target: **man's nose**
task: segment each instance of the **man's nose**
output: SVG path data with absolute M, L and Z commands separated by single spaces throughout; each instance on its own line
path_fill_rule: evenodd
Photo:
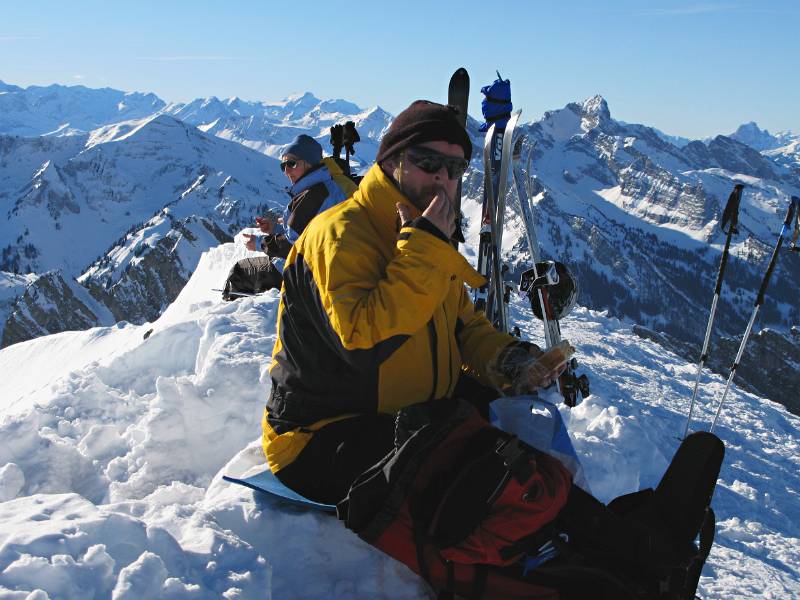
M 435 178 L 438 180 L 445 181 L 449 180 L 449 175 L 447 170 L 445 166 L 442 166 L 435 174 Z

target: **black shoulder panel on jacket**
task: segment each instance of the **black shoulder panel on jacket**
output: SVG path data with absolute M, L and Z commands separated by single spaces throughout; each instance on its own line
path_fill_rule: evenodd
M 271 374 L 273 382 L 271 394 L 267 403 L 270 424 L 278 434 L 324 419 L 348 413 L 375 413 L 378 406 L 378 378 L 380 365 L 408 339 L 409 335 L 397 335 L 383 341 L 369 349 L 347 350 L 331 326 L 312 273 L 299 253 L 293 262 L 284 269 L 283 307 L 278 329 L 282 347 L 279 353 L 275 355 Z
M 328 189 L 324 183 L 320 182 L 306 189 L 294 197 L 289 204 L 289 216 L 287 226 L 292 228 L 298 235 L 302 233 L 307 225 L 317 214 L 329 195 Z

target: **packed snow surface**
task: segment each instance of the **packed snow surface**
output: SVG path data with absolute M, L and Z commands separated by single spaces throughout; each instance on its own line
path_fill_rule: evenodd
M 223 474 L 239 475 L 261 462 L 259 420 L 270 384 L 267 369 L 274 339 L 278 293 L 226 303 L 217 294 L 232 263 L 245 255 L 241 243 L 221 245 L 205 253 L 188 285 L 157 322 L 140 326 L 126 324 L 47 336 L 0 350 L 0 599 L 170 598 L 432 598 L 427 586 L 404 566 L 374 550 L 326 514 L 307 511 L 221 480 Z M 783 598 L 800 597 L 800 420 L 778 405 L 734 389 L 717 427 L 728 449 L 714 501 L 718 522 L 716 543 L 701 580 L 700 595 L 705 599 L 743 597 Z M 591 378 L 593 395 L 573 410 L 561 409 L 594 493 L 604 500 L 656 483 L 678 445 L 696 367 L 631 334 L 630 325 L 585 309 L 577 309 L 564 325 L 564 333 L 578 349 L 583 371 Z M 707 426 L 725 382 L 720 377 L 704 377 L 698 423 Z M 530 339 L 539 339 L 540 330 L 521 300 L 514 300 L 512 318 Z

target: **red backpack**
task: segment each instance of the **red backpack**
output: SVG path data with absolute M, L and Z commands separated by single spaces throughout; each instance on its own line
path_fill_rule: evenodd
M 452 401 L 437 401 L 406 409 L 400 413 L 395 451 L 354 482 L 347 498 L 338 505 L 338 514 L 347 526 L 368 542 L 406 565 L 430 582 L 435 589 L 470 597 L 493 598 L 560 598 L 554 589 L 512 576 L 518 569 L 507 569 L 531 549 L 535 552 L 553 533 L 545 527 L 555 519 L 565 504 L 571 487 L 571 474 L 557 460 L 528 446 L 513 436 L 491 426 L 469 404 Z
M 630 599 L 654 598 L 674 600 L 693 599 L 703 565 L 713 544 L 714 518 L 710 503 L 724 455 L 724 444 L 714 435 L 698 431 L 684 440 L 658 486 L 616 498 L 607 506 L 572 484 L 570 473 L 560 462 L 487 423 L 468 403 L 457 401 L 437 401 L 407 407 L 397 414 L 395 450 L 354 482 L 347 498 L 337 506 L 337 515 L 361 538 L 413 569 L 446 598 L 457 595 L 469 598 L 502 599 Z M 699 547 L 693 543 L 699 533 Z

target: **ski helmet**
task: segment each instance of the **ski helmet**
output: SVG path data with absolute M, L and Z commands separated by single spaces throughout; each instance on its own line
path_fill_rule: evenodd
M 553 318 L 560 320 L 569 314 L 576 304 L 579 291 L 577 281 L 564 263 L 556 261 L 555 266 L 558 277 L 558 282 L 544 288 L 547 292 L 548 298 L 553 314 Z M 541 308 L 539 302 L 532 302 L 532 308 L 535 315 L 538 319 L 542 320 Z M 543 272 L 549 267 L 548 263 L 543 263 L 536 264 L 537 272 Z

